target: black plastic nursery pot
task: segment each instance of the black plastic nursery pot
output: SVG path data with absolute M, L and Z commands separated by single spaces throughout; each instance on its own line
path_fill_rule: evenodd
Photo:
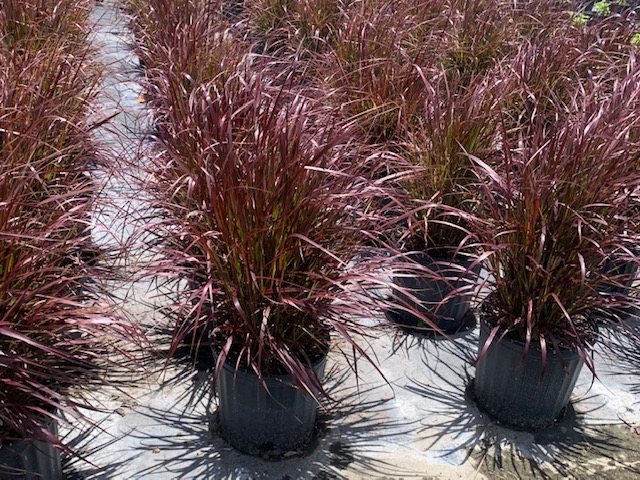
M 531 346 L 524 359 L 525 344 L 506 337 L 499 341 L 500 331 L 485 353 L 479 360 L 476 366 L 476 375 L 474 383 L 474 392 L 477 403 L 498 421 L 529 430 L 549 428 L 563 416 L 583 365 L 583 362 L 576 350 L 561 349 L 559 354 L 551 346 L 547 352 L 546 366 L 543 373 L 542 351 Z M 484 317 L 481 307 L 479 351 L 481 351 L 492 330 Z
M 33 440 L 25 439 L 0 445 L 0 479 L 7 480 L 62 480 L 62 471 L 60 451 L 51 444 Z M 57 437 L 58 431 L 57 422 L 50 420 L 49 431 Z
M 419 253 L 408 255 L 409 259 L 434 272 L 433 276 L 416 277 L 412 276 L 396 276 L 393 280 L 395 284 L 415 297 L 419 302 L 415 301 L 399 289 L 394 289 L 394 296 L 405 306 L 420 313 L 428 318 L 441 330 L 445 333 L 454 333 L 463 329 L 468 320 L 473 292 L 467 288 L 471 283 L 475 283 L 474 278 L 478 274 L 479 268 L 470 269 L 474 259 L 463 257 L 458 257 L 454 259 L 431 256 Z M 430 329 L 421 318 L 407 311 L 393 310 L 389 315 L 395 323 L 408 327 Z M 467 293 L 452 296 L 452 292 L 466 287 Z M 439 276 L 444 278 L 433 278 Z
M 217 379 L 218 409 L 219 428 L 221 436 L 235 448 L 247 454 L 276 459 L 281 457 L 288 452 L 300 450 L 310 441 L 313 433 L 318 410 L 318 403 L 312 396 L 295 385 L 290 375 L 264 375 L 264 385 L 253 371 L 235 370 L 233 365 L 225 363 Z M 323 377 L 326 360 L 326 354 L 314 366 L 314 371 L 320 381 Z

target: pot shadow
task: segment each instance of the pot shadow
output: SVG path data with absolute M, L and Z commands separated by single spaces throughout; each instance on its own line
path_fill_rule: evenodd
M 302 479 L 347 479 L 343 470 L 361 472 L 365 477 L 379 471 L 382 476 L 385 472 L 402 473 L 396 465 L 391 465 L 380 459 L 379 453 L 394 435 L 414 431 L 418 425 L 395 419 L 393 413 L 393 397 L 380 399 L 379 386 L 366 386 L 354 387 L 349 379 L 351 372 L 348 366 L 334 363 L 324 376 L 327 392 L 336 402 L 325 401 L 321 404 L 314 435 L 307 447 L 288 453 L 278 462 L 243 454 L 226 443 L 217 432 L 216 424 L 215 403 L 209 390 L 197 398 L 192 395 L 179 395 L 172 405 L 160 404 L 139 406 L 136 410 L 137 419 L 131 423 L 135 426 L 112 455 L 117 458 L 120 453 L 126 460 L 118 462 L 111 470 L 115 475 L 90 477 L 95 478 L 119 478 L 126 472 L 126 478 L 150 478 L 170 474 L 174 477 L 205 478 Z M 81 470 L 77 468 L 76 478 L 96 473 L 95 469 Z M 210 384 L 210 371 L 199 375 L 205 384 Z M 167 383 L 164 388 L 175 388 L 176 383 Z M 118 441 L 113 439 L 111 447 Z
M 469 363 L 440 362 L 435 369 L 432 363 L 434 355 L 430 355 L 424 365 L 430 372 L 429 381 L 410 379 L 405 389 L 419 397 L 424 419 L 418 433 L 425 443 L 425 448 L 447 462 L 460 465 L 471 462 L 476 470 L 489 478 L 591 478 L 593 474 L 598 478 L 618 478 L 622 475 L 635 478 L 640 472 L 636 459 L 640 459 L 640 436 L 632 434 L 623 426 L 596 418 L 605 401 L 593 395 L 577 399 L 574 405 L 587 404 L 593 407 L 587 411 L 576 411 L 570 402 L 565 414 L 552 428 L 535 432 L 528 431 L 501 424 L 481 408 L 475 401 Z M 460 345 L 437 345 L 441 351 L 460 356 Z M 462 357 L 471 357 L 468 353 Z
M 478 340 L 478 331 L 473 327 L 458 333 L 445 336 L 432 332 L 418 332 L 414 330 L 408 331 L 391 326 L 385 329 L 392 341 L 389 356 L 400 353 L 419 352 L 421 362 L 431 370 L 436 370 L 436 366 L 441 362 L 442 357 L 449 357 L 457 363 L 469 364 L 474 363 Z M 475 325 L 476 317 L 472 316 L 471 325 Z
M 215 365 L 215 360 L 209 343 L 204 340 L 206 332 L 197 333 L 195 341 L 189 342 L 191 338 L 183 340 L 173 353 L 169 355 L 169 347 L 173 333 L 172 327 L 170 322 L 175 314 L 171 309 L 159 308 L 154 314 L 161 319 L 150 324 L 143 325 L 147 332 L 149 344 L 153 346 L 141 353 L 141 359 L 146 377 L 153 380 L 159 390 L 172 390 L 181 394 L 177 396 L 177 402 L 191 407 L 202 401 L 208 395 L 211 388 L 211 373 Z M 184 388 L 187 383 L 191 384 L 189 388 Z
M 185 344 L 179 347 L 167 365 L 160 368 L 158 372 L 160 377 L 158 382 L 160 390 L 182 390 L 181 394 L 175 397 L 178 403 L 189 409 L 209 399 L 213 382 L 213 372 L 215 361 L 210 348 L 199 348 L 195 350 L 189 345 Z M 183 387 L 187 381 L 191 385 L 187 388 Z

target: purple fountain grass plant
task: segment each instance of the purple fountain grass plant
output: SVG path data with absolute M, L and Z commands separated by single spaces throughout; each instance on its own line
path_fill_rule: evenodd
M 343 2 L 339 0 L 303 0 L 296 3 L 294 15 L 288 26 L 289 33 L 288 37 L 293 40 L 293 46 L 297 52 L 301 48 L 307 51 L 316 52 L 322 52 L 339 40 L 337 33 Z
M 413 9 L 404 2 L 356 2 L 345 8 L 338 29 L 338 40 L 317 67 L 319 77 L 328 90 L 335 93 L 328 97 L 346 118 L 353 118 L 358 122 L 361 140 L 368 143 L 383 143 L 392 141 L 403 124 L 410 121 L 423 104 L 423 86 L 414 64 L 423 65 L 420 49 L 416 49 L 411 40 L 416 37 L 412 31 L 418 27 L 413 20 Z
M 31 187 L 41 181 L 35 164 L 14 166 L 4 163 L 0 173 L 0 299 L 0 365 L 0 442 L 24 439 L 33 439 L 61 445 L 48 429 L 49 419 L 61 419 L 64 414 L 77 419 L 84 419 L 80 409 L 96 409 L 89 398 L 83 399 L 83 392 L 91 391 L 103 382 L 106 367 L 110 361 L 108 354 L 114 351 L 109 345 L 116 337 L 127 338 L 132 332 L 118 322 L 100 287 L 104 272 L 98 265 L 96 255 L 92 255 L 91 262 L 82 254 L 90 243 L 86 222 L 90 212 L 92 184 L 87 178 L 76 180 L 74 188 L 36 200 Z
M 604 75 L 611 79 L 624 75 L 627 66 L 630 53 L 633 49 L 632 38 L 638 30 L 638 18 L 633 19 L 629 16 L 620 16 L 614 15 L 597 22 L 581 26 L 574 26 L 567 32 L 567 36 L 573 39 L 578 49 L 582 50 L 588 60 L 591 76 L 598 76 Z
M 67 50 L 72 51 L 77 48 L 82 49 L 86 48 L 87 29 L 90 4 L 89 0 L 4 0 L 0 12 L 0 29 L 4 42 L 11 47 L 20 50 L 37 50 L 45 49 L 51 40 L 58 41 L 63 40 Z
M 263 50 L 268 50 L 278 57 L 295 55 L 298 59 L 314 61 L 317 55 L 325 51 L 338 41 L 338 30 L 346 3 L 341 0 L 303 0 L 299 1 L 283 0 L 252 0 L 243 4 L 248 18 L 248 27 L 251 36 L 264 46 Z
M 545 109 L 530 108 L 527 113 L 532 116 L 517 136 L 504 133 L 501 138 L 503 157 L 498 169 L 476 157 L 483 195 L 478 205 L 478 216 L 486 221 L 476 233 L 485 250 L 487 268 L 495 279 L 490 308 L 496 317 L 488 343 L 503 333 L 526 344 L 525 349 L 555 350 L 562 346 L 576 349 L 590 370 L 595 370 L 589 353 L 596 336 L 588 316 L 593 309 L 629 305 L 630 299 L 600 295 L 602 285 L 611 285 L 612 280 L 602 266 L 608 257 L 617 250 L 632 252 L 636 233 L 627 230 L 637 224 L 637 205 L 634 198 L 640 181 L 637 167 L 640 154 L 638 110 L 640 98 L 640 75 L 634 55 L 629 61 L 629 73 L 615 80 L 612 85 L 586 80 L 574 92 L 570 111 L 553 122 L 539 121 L 534 117 Z
M 567 28 L 571 25 L 574 14 L 572 9 L 576 6 L 563 0 L 520 0 L 517 2 L 513 2 L 511 8 L 513 17 L 515 22 L 516 36 L 518 40 L 515 44 L 519 44 L 522 40 L 534 42 L 542 41 L 546 41 L 552 38 L 556 38 L 563 35 Z
M 47 164 L 42 167 L 50 169 L 44 178 L 51 184 L 61 181 L 55 171 L 60 168 L 64 173 L 65 167 L 85 157 L 79 153 L 82 149 L 82 142 L 76 138 L 87 124 L 85 117 L 95 93 L 100 74 L 98 69 L 91 62 L 87 50 L 80 55 L 71 55 L 62 44 L 52 43 L 45 50 L 20 53 L 0 45 L 0 61 L 4 67 L 0 75 L 0 98 L 3 157 L 8 162 L 20 162 L 28 159 Z M 72 146 L 78 147 L 75 154 Z M 64 156 L 55 154 L 64 151 Z
M 14 124 L 8 129 L 15 138 L 4 138 L 0 173 L 0 366 L 0 443 L 21 439 L 32 439 L 56 444 L 66 449 L 47 427 L 51 419 L 73 418 L 83 420 L 82 409 L 95 409 L 93 402 L 82 395 L 103 383 L 107 365 L 114 365 L 113 355 L 120 350 L 115 341 L 141 337 L 124 322 L 102 287 L 107 271 L 101 259 L 106 253 L 92 247 L 90 224 L 97 185 L 88 174 L 94 160 L 86 129 L 68 137 L 81 143 L 57 147 L 54 152 L 48 138 L 38 139 L 34 133 L 42 132 L 49 119 L 42 117 L 28 125 Z M 26 131 L 21 137 L 16 131 L 21 128 Z
M 210 81 L 226 70 L 223 64 L 234 56 L 230 55 L 234 48 L 239 49 L 243 46 L 247 54 L 250 50 L 236 35 L 232 41 L 231 25 L 221 14 L 221 2 L 154 0 L 135 6 L 132 22 L 137 38 L 137 52 L 141 61 L 146 67 L 172 73 L 196 84 Z
M 248 0 L 246 7 L 253 28 L 260 34 L 268 36 L 276 35 L 293 15 L 296 8 L 296 0 Z
M 141 61 L 146 67 L 145 97 L 157 124 L 164 123 L 164 129 L 187 122 L 188 118 L 176 119 L 188 111 L 188 104 L 191 92 L 201 85 L 215 81 L 221 85 L 237 70 L 250 62 L 252 46 L 230 29 L 230 24 L 223 18 L 220 2 L 202 2 L 155 0 L 134 7 L 133 24 L 137 39 L 136 48 Z M 180 132 L 168 132 L 169 136 L 180 136 Z
M 463 214 L 473 214 L 477 208 L 477 179 L 470 155 L 478 155 L 487 158 L 496 148 L 499 120 L 498 112 L 501 82 L 491 76 L 479 76 L 469 80 L 459 76 L 452 79 L 444 66 L 438 73 L 430 70 L 431 78 L 427 78 L 424 72 L 418 68 L 424 87 L 424 104 L 420 114 L 415 116 L 404 128 L 407 133 L 398 142 L 400 159 L 407 164 L 406 174 L 399 177 L 399 194 L 407 212 L 399 218 L 407 221 L 407 229 L 399 240 L 405 250 L 443 254 L 446 258 L 453 252 L 464 248 L 471 239 Z M 391 168 L 396 171 L 404 171 L 400 164 Z
M 559 31 L 568 28 L 571 24 L 566 2 L 561 0 L 521 1 L 516 2 L 477 0 L 428 0 L 415 4 L 412 13 L 412 22 L 418 26 L 412 30 L 411 44 L 421 52 L 421 56 L 429 59 L 424 64 L 444 65 L 451 74 L 468 80 L 488 72 L 505 60 L 510 58 L 522 43 L 528 41 L 534 42 L 556 37 Z
M 479 251 L 471 228 L 479 197 L 476 172 L 471 155 L 490 157 L 497 150 L 501 80 L 490 75 L 469 79 L 462 74 L 454 75 L 443 66 L 438 69 L 433 66 L 425 71 L 415 66 L 422 79 L 424 101 L 421 111 L 401 127 L 404 133 L 396 140 L 395 159 L 388 167 L 397 174 L 389 186 L 394 190 L 389 197 L 389 203 L 397 206 L 397 216 L 390 218 L 387 231 L 397 236 L 389 239 L 391 250 L 404 260 L 394 272 L 394 289 L 388 309 L 392 321 L 410 326 L 417 326 L 440 332 L 454 333 L 464 327 L 471 299 L 477 286 L 477 275 L 480 263 L 476 258 Z
M 121 350 L 118 340 L 141 338 L 136 329 L 126 324 L 103 287 L 108 270 L 102 260 L 108 252 L 95 248 L 91 239 L 91 224 L 98 186 L 90 174 L 99 162 L 89 136 L 91 127 L 85 119 L 99 79 L 99 70 L 92 61 L 90 48 L 79 43 L 79 32 L 85 33 L 83 24 L 67 25 L 63 22 L 84 19 L 86 2 L 4 2 L 2 11 L 5 15 L 23 8 L 42 15 L 58 6 L 67 12 L 58 12 L 65 21 L 47 17 L 21 17 L 27 32 L 33 39 L 21 38 L 21 48 L 8 43 L 8 34 L 0 39 L 0 213 L 0 443 L 22 440 L 40 440 L 67 449 L 48 427 L 51 419 L 85 419 L 82 410 L 98 408 L 86 394 L 103 383 L 107 367 L 113 365 Z M 6 28 L 6 16 L 0 23 Z
M 614 82 L 627 74 L 632 47 L 630 43 L 631 29 L 626 25 L 612 21 L 605 26 L 578 28 L 568 23 L 558 25 L 554 35 L 523 40 L 510 58 L 500 63 L 490 74 L 502 80 L 504 92 L 504 121 L 507 132 L 514 128 L 515 135 L 519 135 L 518 127 L 531 119 L 553 123 L 559 118 L 571 114 L 577 107 L 574 100 L 586 83 L 598 83 L 600 95 L 609 95 Z
M 149 227 L 158 235 L 159 251 L 163 258 L 151 273 L 185 281 L 189 284 L 174 309 L 176 315 L 172 351 L 185 339 L 199 344 L 198 332 L 210 325 L 213 343 L 218 355 L 216 375 L 226 361 L 238 368 L 250 369 L 258 375 L 289 372 L 309 393 L 323 390 L 309 366 L 328 349 L 332 331 L 352 345 L 355 351 L 365 354 L 355 337 L 367 331 L 358 324 L 358 315 L 371 315 L 375 300 L 363 285 L 376 280 L 367 261 L 354 262 L 354 258 L 365 250 L 363 239 L 369 238 L 373 219 L 358 208 L 376 189 L 361 174 L 377 165 L 374 159 L 360 156 L 352 143 L 351 127 L 335 122 L 330 112 L 311 100 L 265 80 L 259 73 L 241 72 L 230 78 L 221 88 L 215 82 L 198 87 L 190 97 L 190 122 L 171 126 L 176 131 L 189 132 L 199 140 L 191 143 L 168 137 L 154 165 L 153 177 L 147 186 L 165 215 L 162 221 Z
M 402 136 L 402 126 L 412 122 L 424 103 L 424 85 L 415 67 L 420 67 L 428 78 L 439 73 L 442 65 L 451 75 L 451 80 L 462 88 L 475 77 L 486 74 L 515 52 L 530 30 L 545 28 L 552 32 L 559 28 L 553 17 L 536 10 L 532 13 L 512 3 L 481 0 L 429 0 L 421 2 L 354 2 L 342 10 L 342 18 L 338 23 L 338 40 L 328 51 L 316 75 L 338 94 L 331 100 L 350 117 L 359 117 L 363 140 L 374 143 L 394 140 L 396 135 Z M 558 2 L 546 3 L 557 6 Z
M 446 67 L 456 72 L 465 79 L 470 79 L 487 71 L 508 54 L 512 46 L 517 39 L 511 8 L 503 2 L 495 2 L 484 0 L 453 0 L 451 5 L 453 28 L 449 31 L 443 32 L 444 51 L 439 55 Z

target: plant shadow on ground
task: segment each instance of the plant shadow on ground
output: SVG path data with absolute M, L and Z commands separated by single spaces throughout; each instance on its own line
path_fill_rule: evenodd
M 84 480 L 90 478 L 97 478 L 108 479 L 115 478 L 115 474 L 126 464 L 126 460 L 116 461 L 111 461 L 105 466 L 100 466 L 92 463 L 89 459 L 99 452 L 116 444 L 123 438 L 125 434 L 115 436 L 105 432 L 100 424 L 107 420 L 105 417 L 101 422 L 96 423 L 96 425 L 83 430 L 67 443 L 65 436 L 61 439 L 69 447 L 79 454 L 77 455 L 62 455 L 62 471 L 64 480 Z M 104 441 L 96 441 L 96 438 L 105 439 Z
M 309 479 L 322 480 L 346 478 L 343 470 L 348 468 L 350 473 L 361 472 L 364 476 L 375 474 L 383 475 L 392 469 L 398 475 L 398 466 L 388 464 L 377 458 L 384 442 L 395 435 L 415 430 L 419 425 L 395 420 L 393 414 L 393 397 L 381 399 L 378 390 L 387 386 L 353 386 L 351 369 L 341 361 L 334 363 L 325 374 L 326 391 L 336 402 L 325 401 L 321 406 L 313 437 L 308 446 L 288 454 L 278 462 L 242 454 L 226 443 L 217 432 L 216 405 L 211 393 L 211 365 L 206 358 L 195 359 L 186 354 L 176 367 L 167 372 L 167 377 L 157 390 L 172 390 L 171 404 L 140 405 L 137 411 L 139 428 L 134 428 L 119 448 L 122 457 L 127 457 L 110 469 L 120 475 L 126 474 L 126 478 L 150 478 L 170 474 L 176 477 L 195 478 Z M 89 469 L 78 473 L 71 480 L 83 478 L 120 478 L 116 476 L 93 476 L 97 471 Z M 146 457 L 147 461 L 141 462 L 134 459 Z
M 640 395 L 640 319 L 634 318 L 628 321 L 627 328 L 616 326 L 611 326 L 601 327 L 599 332 L 600 338 L 598 345 L 599 353 L 602 357 L 608 368 L 607 374 L 617 376 L 620 382 L 624 384 L 628 392 L 636 396 Z
M 419 404 L 424 414 L 419 434 L 425 443 L 423 447 L 448 462 L 459 465 L 471 461 L 477 471 L 492 479 L 531 478 L 638 478 L 640 471 L 640 435 L 630 432 L 625 425 L 598 418 L 598 412 L 607 400 L 587 393 L 576 401 L 575 405 L 588 404 L 591 410 L 576 411 L 571 403 L 563 417 L 551 429 L 535 432 L 529 432 L 503 425 L 493 419 L 476 404 L 473 392 L 472 364 L 476 355 L 478 338 L 476 332 L 449 340 L 412 336 L 397 339 L 397 349 L 418 342 L 424 346 L 423 361 L 426 379 L 409 378 L 405 389 L 422 398 Z

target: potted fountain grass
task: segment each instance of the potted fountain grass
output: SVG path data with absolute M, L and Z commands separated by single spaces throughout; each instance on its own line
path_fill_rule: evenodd
M 191 95 L 187 115 L 175 108 L 166 131 L 179 132 L 165 137 L 148 187 L 163 215 L 151 228 L 158 236 L 161 261 L 153 273 L 177 280 L 179 299 L 176 305 L 172 351 L 186 339 L 193 344 L 212 344 L 216 361 L 212 367 L 218 402 L 219 433 L 234 447 L 246 453 L 276 458 L 302 447 L 312 436 L 319 400 L 325 393 L 322 383 L 324 365 L 334 334 L 340 337 L 361 354 L 367 356 L 354 337 L 362 333 L 357 314 L 369 314 L 374 301 L 362 284 L 371 275 L 367 261 L 352 261 L 362 250 L 371 221 L 357 207 L 369 194 L 370 184 L 359 174 L 372 168 L 351 144 L 351 129 L 333 122 L 330 113 L 292 89 L 289 77 L 271 81 L 252 71 L 240 71 L 231 76 L 223 85 L 215 82 L 201 85 Z
M 0 477 L 29 480 L 38 478 L 61 479 L 60 451 L 72 452 L 57 436 L 57 421 L 84 420 L 82 409 L 97 408 L 81 393 L 92 390 L 101 384 L 109 352 L 114 352 L 109 344 L 117 337 L 126 338 L 123 326 L 115 317 L 100 287 L 105 271 L 99 267 L 98 251 L 91 248 L 90 231 L 87 227 L 93 207 L 93 193 L 96 187 L 85 174 L 92 157 L 84 151 L 66 166 L 56 160 L 61 156 L 78 154 L 77 144 L 40 158 L 19 156 L 19 152 L 46 150 L 40 138 L 16 134 L 15 129 L 4 136 L 5 146 L 0 164 L 0 309 Z
M 421 113 L 405 129 L 408 133 L 402 143 L 399 158 L 408 166 L 398 165 L 394 169 L 407 172 L 398 176 L 398 198 L 405 211 L 399 218 L 407 224 L 398 241 L 406 260 L 402 268 L 394 273 L 394 308 L 387 310 L 392 321 L 413 328 L 434 330 L 440 333 L 454 333 L 464 328 L 470 309 L 470 303 L 477 285 L 479 263 L 466 217 L 473 215 L 477 207 L 477 177 L 470 155 L 485 155 L 495 144 L 497 126 L 495 86 L 489 82 L 490 77 L 474 77 L 467 86 L 463 77 L 450 78 L 451 74 L 442 69 L 430 73 L 430 81 L 422 74 L 425 102 Z
M 86 2 L 12 2 L 4 2 L 0 18 L 0 59 L 4 67 L 0 73 L 0 188 L 0 478 L 29 480 L 39 478 L 57 480 L 62 477 L 60 452 L 75 453 L 57 437 L 57 421 L 85 420 L 82 410 L 98 408 L 84 393 L 93 390 L 101 383 L 106 365 L 113 365 L 115 339 L 140 337 L 120 322 L 101 287 L 106 271 L 101 265 L 102 253 L 91 243 L 91 219 L 94 211 L 97 186 L 88 174 L 97 163 L 85 118 L 87 106 L 99 77 L 83 43 L 82 21 L 88 12 Z
M 563 413 L 584 363 L 595 374 L 591 352 L 599 334 L 592 313 L 596 309 L 608 309 L 628 305 L 627 292 L 613 296 L 603 294 L 603 286 L 620 283 L 619 275 L 611 279 L 611 269 L 602 268 L 612 253 L 633 251 L 625 232 L 630 225 L 637 225 L 637 211 L 633 198 L 640 182 L 637 167 L 640 156 L 638 109 L 640 105 L 640 73 L 634 61 L 630 61 L 628 75 L 611 81 L 585 82 L 573 93 L 572 109 L 566 109 L 550 123 L 548 115 L 539 119 L 536 114 L 550 110 L 535 108 L 536 98 L 531 94 L 526 125 L 516 132 L 502 132 L 503 160 L 499 171 L 478 160 L 478 167 L 484 190 L 477 214 L 486 222 L 475 232 L 488 255 L 484 265 L 494 277 L 493 291 L 480 307 L 480 342 L 473 389 L 479 405 L 502 422 L 531 429 L 550 427 Z
M 95 408 L 83 398 L 79 390 L 94 389 L 100 383 L 104 365 L 99 356 L 108 350 L 104 339 L 111 338 L 112 319 L 98 297 L 97 277 L 102 276 L 99 270 L 86 262 L 98 260 L 85 254 L 88 241 L 85 221 L 78 218 L 88 201 L 78 199 L 75 195 L 89 193 L 85 187 L 70 194 L 56 194 L 34 202 L 33 193 L 26 184 L 39 181 L 32 172 L 3 164 L 0 173 L 0 201 L 4 206 L 0 211 L 0 353 L 0 478 L 43 479 L 61 479 L 60 450 L 68 450 L 57 437 L 57 422 L 64 417 L 82 420 L 81 408 Z

